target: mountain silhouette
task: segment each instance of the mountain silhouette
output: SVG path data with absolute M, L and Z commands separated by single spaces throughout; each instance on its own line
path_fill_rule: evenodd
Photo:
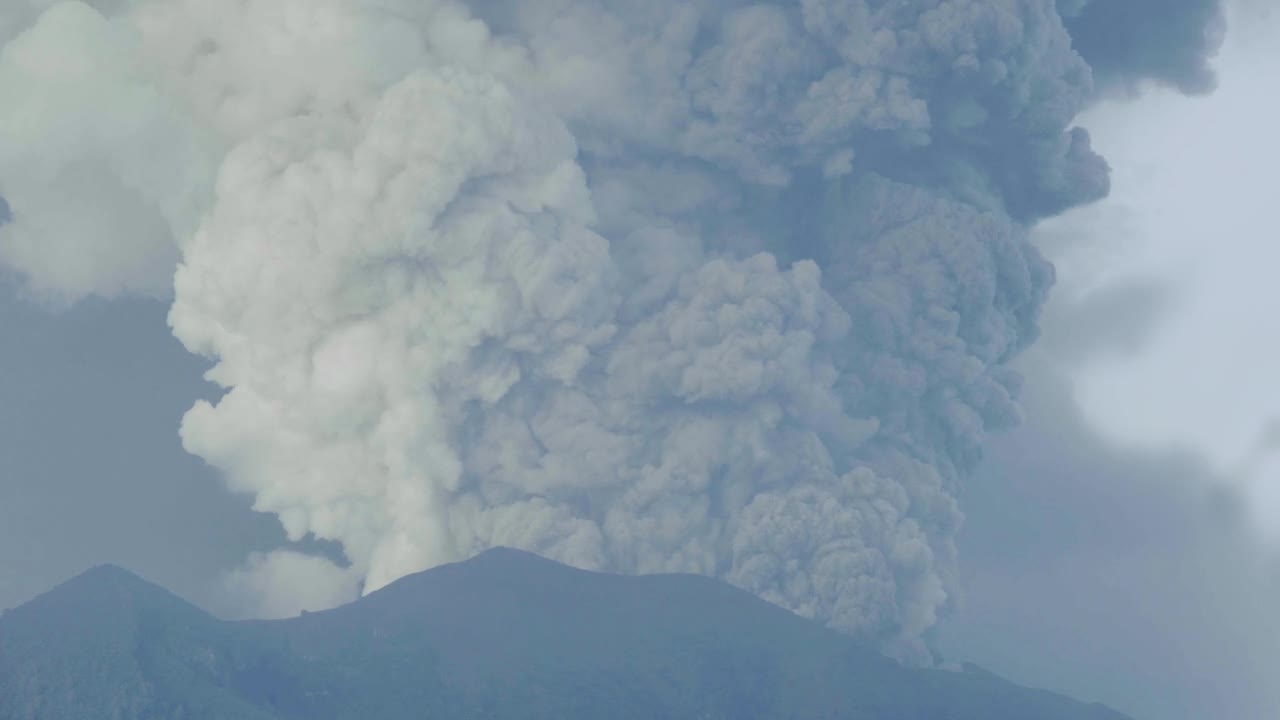
M 0 617 L 0 720 L 390 720 L 413 719 L 630 720 L 1127 720 L 1119 712 L 1019 686 L 977 669 L 959 672 L 907 669 L 848 638 L 716 580 L 692 575 L 621 576 L 577 570 L 522 551 L 496 548 L 472 559 L 408 576 L 350 605 L 280 621 L 224 622 L 122 569 L 106 566 L 92 570 Z

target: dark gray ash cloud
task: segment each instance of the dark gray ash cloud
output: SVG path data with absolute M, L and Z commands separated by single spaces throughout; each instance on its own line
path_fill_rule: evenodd
M 1060 0 L 1058 4 L 1077 50 L 1093 68 L 1095 76 L 1101 85 L 1131 86 L 1140 81 L 1153 80 L 1192 94 L 1208 93 L 1216 86 L 1216 79 L 1210 61 L 1220 47 L 1225 35 L 1224 4 L 1220 0 Z
M 1074 118 L 1095 97 L 1094 70 L 1080 53 L 1053 0 L 807 0 L 797 3 L 603 1 L 264 0 L 233 4 L 59 4 L 37 17 L 25 5 L 0 11 L 0 28 L 17 28 L 0 61 L 0 183 L 18 214 L 0 233 L 0 258 L 43 294 L 65 298 L 174 290 L 169 322 L 189 350 L 210 357 L 223 397 L 194 405 L 182 425 L 183 442 L 299 540 L 312 536 L 341 544 L 349 564 L 291 549 L 255 556 L 229 580 L 252 614 L 284 614 L 368 592 L 409 572 L 506 544 L 584 566 L 628 572 L 689 571 L 714 575 L 920 663 L 931 660 L 921 637 L 954 601 L 960 490 L 990 432 L 1017 424 L 1020 377 L 1007 363 L 1034 340 L 1054 270 L 1027 238 L 1030 223 L 1107 194 L 1108 168 Z

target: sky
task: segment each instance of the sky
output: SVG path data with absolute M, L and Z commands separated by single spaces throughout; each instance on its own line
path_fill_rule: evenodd
M 1280 529 L 1280 507 L 1259 466 L 1261 444 L 1275 449 L 1274 426 L 1280 415 L 1280 397 L 1267 389 L 1280 356 L 1280 348 L 1269 332 L 1268 317 L 1275 295 L 1271 272 L 1277 233 L 1271 210 L 1275 195 L 1269 184 L 1270 167 L 1280 156 L 1280 141 L 1272 131 L 1280 117 L 1280 104 L 1264 89 L 1280 68 L 1280 54 L 1274 50 L 1275 20 L 1244 26 L 1220 58 L 1222 85 L 1209 101 L 1189 103 L 1162 91 L 1145 98 L 1140 112 L 1130 116 L 1123 107 L 1101 107 L 1086 121 L 1099 132 L 1098 143 L 1115 165 L 1116 193 L 1105 203 L 1064 222 L 1105 224 L 1104 213 L 1127 213 L 1133 230 L 1107 263 L 1107 273 L 1118 279 L 1146 277 L 1178 287 L 1162 320 L 1153 324 L 1140 352 L 1100 358 L 1079 376 L 1078 392 L 1088 419 L 1109 437 L 1143 448 L 1190 447 L 1205 454 L 1215 471 L 1233 476 L 1247 487 L 1261 532 Z
M 1114 169 L 1111 197 L 1045 224 L 1041 240 L 1059 268 L 1060 282 L 1045 321 L 1046 336 L 1021 362 L 1027 376 L 1026 425 L 992 441 L 985 469 L 971 484 L 961 551 L 968 573 L 966 606 L 941 629 L 945 648 L 1014 679 L 1106 702 L 1142 718 L 1268 717 L 1280 703 L 1273 679 L 1280 670 L 1280 506 L 1275 505 L 1264 440 L 1280 405 L 1272 380 L 1280 348 L 1268 322 L 1278 293 L 1272 278 L 1276 251 L 1271 170 L 1280 159 L 1274 128 L 1280 120 L 1280 104 L 1269 90 L 1280 67 L 1277 18 L 1250 14 L 1239 18 L 1217 62 L 1221 85 L 1213 96 L 1191 99 L 1156 89 L 1137 101 L 1123 99 L 1094 108 L 1084 118 Z
M 251 512 L 247 500 L 229 495 L 208 468 L 180 447 L 175 425 L 193 398 L 210 392 L 202 377 L 205 363 L 186 352 L 165 328 L 165 306 L 156 300 L 90 301 L 55 311 L 25 300 L 10 283 L 0 310 L 6 337 L 0 348 L 0 473 L 0 605 L 10 607 L 89 567 L 107 562 L 131 566 L 188 597 L 208 599 L 216 572 L 238 562 L 246 551 L 280 540 L 278 522 Z
M 1016 362 L 1025 377 L 1023 426 L 988 438 L 986 456 L 960 498 L 966 522 L 958 537 L 961 604 L 934 632 L 946 658 L 976 662 L 1015 680 L 1111 704 L 1140 718 L 1259 718 L 1280 702 L 1268 679 L 1280 672 L 1280 624 L 1269 611 L 1280 604 L 1280 507 L 1270 497 L 1265 453 L 1251 456 L 1280 407 L 1265 390 L 1280 345 L 1270 339 L 1266 319 L 1272 293 L 1269 172 L 1280 154 L 1273 132 L 1280 110 L 1268 87 L 1280 64 L 1272 39 L 1280 28 L 1250 6 L 1216 63 L 1222 85 L 1213 95 L 1192 98 L 1161 88 L 1094 106 L 1081 118 L 1113 169 L 1110 199 L 1044 222 L 1033 240 L 1057 264 L 1059 276 L 1038 343 Z M 0 607 L 13 606 L 96 563 L 118 562 L 221 614 L 244 612 L 224 581 L 253 553 L 288 547 L 324 556 L 336 550 L 309 538 L 290 543 L 275 516 L 252 512 L 253 492 L 228 493 L 220 471 L 184 449 L 178 429 L 194 398 L 217 399 L 222 391 L 202 378 L 212 363 L 187 351 L 167 326 L 170 298 L 85 299 L 71 304 L 30 293 L 17 275 L 5 278 L 0 309 Z M 140 273 L 155 273 L 150 261 L 111 273 L 112 288 Z

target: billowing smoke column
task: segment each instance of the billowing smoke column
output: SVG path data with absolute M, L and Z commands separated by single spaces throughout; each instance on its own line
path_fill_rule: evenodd
M 1212 90 L 1217 82 L 1206 61 L 1221 46 L 1225 30 L 1225 18 L 1221 0 L 1058 0 L 1058 5 L 1076 42 L 1076 49 L 1090 64 L 1100 85 L 1131 86 L 1142 79 L 1154 79 L 1188 93 L 1199 94 Z
M 26 274 L 34 290 L 58 298 L 173 289 L 172 329 L 188 347 L 217 361 L 210 377 L 227 389 L 217 403 L 197 403 L 182 423 L 182 441 L 282 522 L 292 540 L 312 536 L 341 543 L 346 565 L 287 549 L 255 557 L 231 579 L 269 614 L 339 602 L 418 570 L 496 545 L 519 546 L 585 567 L 630 572 L 686 571 L 714 575 L 918 662 L 929 658 L 919 638 L 954 595 L 960 482 L 979 457 L 985 433 L 1017 422 L 1018 378 L 1005 363 L 1032 340 L 1053 271 L 1026 238 L 1030 223 L 1107 193 L 1108 169 L 1072 120 L 1095 90 L 1054 0 L 804 0 L 797 2 L 574 0 L 156 0 L 44 3 L 0 9 L 0 191 L 13 207 L 13 221 L 0 230 L 0 259 Z M 1097 49 L 1112 76 L 1166 78 L 1160 65 Z M 1066 16 L 1087 28 L 1090 9 L 1075 2 Z

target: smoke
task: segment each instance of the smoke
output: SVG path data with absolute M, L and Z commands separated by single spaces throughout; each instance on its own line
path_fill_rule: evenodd
M 345 603 L 358 593 L 360 579 L 355 574 L 323 557 L 287 550 L 279 550 L 269 553 L 252 553 L 244 564 L 227 574 L 219 588 L 215 603 L 231 613 L 278 618 L 298 616 L 302 612 L 315 609 L 326 609 Z M 306 593 L 300 593 L 297 588 L 306 588 Z
M 960 483 L 979 458 L 985 433 L 1017 423 L 1019 378 L 1006 363 L 1031 342 L 1054 271 L 1026 238 L 1030 223 L 1106 194 L 1109 170 L 1072 119 L 1094 95 L 1092 76 L 1052 0 L 804 0 L 800 3 L 446 0 L 140 0 L 0 9 L 0 28 L 18 28 L 0 56 L 0 191 L 13 205 L 14 222 L 0 230 L 0 257 L 38 288 L 66 299 L 174 287 L 170 324 L 186 347 L 217 362 L 209 377 L 227 389 L 217 403 L 197 402 L 181 424 L 183 443 L 280 520 L 290 537 L 338 541 L 349 565 L 286 550 L 255 558 L 231 579 L 271 614 L 340 601 L 409 573 L 501 544 L 526 548 L 584 567 L 629 572 L 684 571 L 717 576 L 916 662 L 929 661 L 921 636 L 954 598 Z
M 0 261 L 27 276 L 31 289 L 52 299 L 71 300 L 90 294 L 113 296 L 126 292 L 164 294 L 179 255 L 173 239 L 193 232 L 212 168 L 212 154 L 179 108 L 150 83 L 129 32 L 81 4 L 55 4 L 34 25 L 4 45 L 0 61 L 0 168 L 0 190 L 15 213 L 0 235 Z M 29 8 L 20 3 L 0 9 L 0 39 Z
M 1225 36 L 1225 9 L 1222 0 L 1180 0 L 1176 2 L 1161 0 L 1057 0 L 1078 51 L 1093 68 L 1095 75 L 1103 85 L 1131 86 L 1143 80 L 1151 80 L 1166 84 L 1186 93 L 1199 94 L 1213 90 L 1216 85 L 1215 74 L 1207 62 L 1219 51 Z

